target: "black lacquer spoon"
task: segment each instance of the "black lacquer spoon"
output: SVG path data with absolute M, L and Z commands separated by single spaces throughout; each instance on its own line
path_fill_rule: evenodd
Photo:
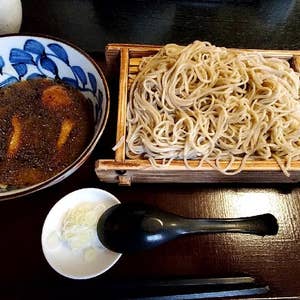
M 109 249 L 121 253 L 125 253 L 139 251 L 155 247 L 186 234 L 207 233 L 240 233 L 253 234 L 262 236 L 269 235 L 276 235 L 278 231 L 278 224 L 276 218 L 271 214 L 265 214 L 248 217 L 227 219 L 199 219 L 185 218 L 171 213 L 165 212 L 155 207 L 139 203 L 125 203 L 116 205 L 108 209 L 100 218 L 97 225 L 97 234 L 102 244 Z

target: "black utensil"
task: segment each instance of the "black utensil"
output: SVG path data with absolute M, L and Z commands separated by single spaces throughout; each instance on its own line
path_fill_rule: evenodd
M 269 292 L 270 288 L 264 283 L 260 283 L 256 282 L 255 278 L 246 276 L 241 276 L 237 277 L 200 278 L 182 277 L 160 278 L 141 278 L 127 279 L 123 278 L 118 280 L 101 280 L 96 284 L 101 290 L 103 295 L 109 295 L 109 299 L 135 300 L 139 299 L 143 300 L 156 299 L 164 299 L 168 300 L 181 299 L 201 299 L 225 297 L 242 296 L 263 294 Z
M 243 297 L 244 300 L 246 296 L 264 294 L 269 292 L 270 288 L 266 282 L 258 281 L 254 277 L 244 276 L 241 274 L 233 277 L 214 277 L 204 278 L 200 277 L 180 276 L 163 277 L 157 276 L 151 277 L 137 276 L 139 277 L 123 276 L 116 278 L 103 277 L 98 278 L 97 282 L 88 280 L 81 283 L 81 290 L 86 295 L 86 299 L 92 298 L 98 290 L 102 291 L 100 299 L 111 300 L 151 300 L 172 300 L 179 299 L 177 300 L 206 299 L 215 299 L 228 297 L 230 299 L 237 296 Z M 63 282 L 50 291 L 51 299 L 58 293 L 64 296 L 71 295 L 76 297 L 78 283 L 73 281 Z
M 278 226 L 276 218 L 270 214 L 266 214 L 242 218 L 222 219 L 199 219 L 185 218 L 171 213 L 165 212 L 155 207 L 139 203 L 125 203 L 116 205 L 107 210 L 100 218 L 97 225 L 97 234 L 102 244 L 106 247 L 116 252 L 123 253 L 138 251 L 155 247 L 183 235 L 199 233 L 226 233 L 230 232 L 241 233 L 254 234 L 262 236 L 267 235 L 275 235 L 278 231 Z

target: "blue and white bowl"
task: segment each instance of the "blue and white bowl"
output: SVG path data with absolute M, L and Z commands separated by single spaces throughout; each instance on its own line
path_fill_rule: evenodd
M 54 184 L 66 178 L 82 165 L 91 153 L 98 141 L 105 127 L 108 117 L 110 100 L 108 87 L 104 76 L 98 65 L 83 51 L 75 46 L 61 40 L 55 38 L 44 36 L 20 35 L 9 35 L 5 36 L 0 36 L 0 88 L 19 81 L 45 77 L 53 79 L 59 79 L 66 83 L 79 89 L 92 103 L 95 127 L 92 139 L 80 156 L 67 168 L 55 176 L 46 181 L 30 187 L 0 192 L 0 200 L 11 198 L 31 193 Z

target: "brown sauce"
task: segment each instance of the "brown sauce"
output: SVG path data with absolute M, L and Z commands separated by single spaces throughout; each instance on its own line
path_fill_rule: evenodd
M 41 182 L 55 175 L 72 163 L 77 158 L 87 145 L 93 133 L 93 126 L 92 109 L 83 95 L 73 87 L 48 79 L 38 79 L 16 83 L 4 88 L 0 89 L 0 185 L 18 187 L 27 186 Z

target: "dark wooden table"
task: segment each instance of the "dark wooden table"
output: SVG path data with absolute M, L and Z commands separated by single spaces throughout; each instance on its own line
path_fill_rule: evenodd
M 94 161 L 99 158 L 111 158 L 113 154 L 111 149 L 114 144 L 114 130 L 116 121 L 117 91 L 118 77 L 107 73 L 111 95 L 111 110 L 109 125 L 92 156 L 76 173 L 55 186 L 29 196 L 0 203 L 0 223 L 1 233 L 0 256 L 0 299 L 24 299 L 36 297 L 46 299 L 62 296 L 80 298 L 93 293 L 101 299 L 101 283 L 125 279 L 158 278 L 178 276 L 211 277 L 247 274 L 269 285 L 271 290 L 267 297 L 288 297 L 300 295 L 300 192 L 298 185 L 278 185 L 248 184 L 241 185 L 219 184 L 177 184 L 135 185 L 128 187 L 99 183 L 94 171 Z M 23 0 L 24 19 L 21 31 L 48 34 L 69 40 L 92 54 L 105 71 L 104 48 L 108 42 L 163 44 L 167 42 L 188 43 L 196 39 L 207 40 L 220 46 L 248 48 L 300 49 L 300 1 L 125 1 L 120 3 L 114 0 L 106 1 L 54 0 Z M 271 212 L 278 218 L 280 232 L 274 237 L 261 237 L 237 234 L 223 234 L 191 236 L 174 241 L 152 250 L 133 255 L 124 255 L 114 267 L 101 276 L 87 281 L 75 281 L 64 278 L 51 269 L 43 256 L 40 242 L 42 225 L 49 210 L 63 195 L 83 187 L 97 187 L 107 190 L 117 196 L 122 202 L 137 201 L 154 204 L 165 210 L 189 217 L 238 217 Z

